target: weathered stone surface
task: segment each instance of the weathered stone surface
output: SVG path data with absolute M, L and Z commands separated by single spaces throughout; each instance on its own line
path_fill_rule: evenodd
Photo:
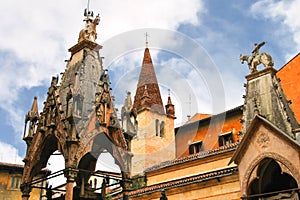
M 245 133 L 251 122 L 256 114 L 263 116 L 292 137 L 294 137 L 293 130 L 298 128 L 298 124 L 294 115 L 290 107 L 285 95 L 283 91 L 276 75 L 276 70 L 272 68 L 267 68 L 260 71 L 251 74 L 246 77 L 248 82 L 246 88 L 246 95 L 244 107 L 243 118 L 244 121 L 243 126 L 243 133 Z

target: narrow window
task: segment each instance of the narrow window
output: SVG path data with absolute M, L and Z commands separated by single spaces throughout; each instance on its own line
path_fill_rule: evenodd
M 228 133 L 224 133 L 220 135 L 219 136 L 219 146 L 222 147 L 220 146 L 225 146 L 233 143 L 233 137 L 232 132 L 226 132 Z
M 157 118 L 155 121 L 155 126 L 156 136 L 159 136 L 159 121 Z
M 163 120 L 160 125 L 160 137 L 162 137 L 163 138 L 165 134 L 165 123 Z
M 11 176 L 10 183 L 10 188 L 13 189 L 19 189 L 20 187 L 21 181 L 21 177 L 19 177 L 13 176 L 12 178 Z
M 202 149 L 202 141 L 199 141 L 195 142 L 189 145 L 189 154 L 194 154 L 199 153 Z

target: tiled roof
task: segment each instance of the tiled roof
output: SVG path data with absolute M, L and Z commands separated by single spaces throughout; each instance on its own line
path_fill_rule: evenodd
M 162 114 L 165 114 L 163 105 L 156 75 L 152 61 L 149 49 L 145 48 L 144 56 L 140 74 L 139 77 L 136 93 L 134 99 L 133 107 L 136 111 L 140 112 L 141 111 L 145 108 L 150 108 L 155 111 Z
M 189 120 L 184 123 L 185 124 L 191 123 L 194 122 L 207 118 L 211 117 L 213 115 L 209 114 L 197 113 L 193 115 Z
M 199 127 L 200 126 L 204 123 L 206 123 L 210 121 L 213 118 L 221 117 L 225 115 L 225 117 L 226 117 L 237 112 L 239 113 L 242 112 L 243 105 L 241 105 L 236 107 L 221 113 L 214 115 L 209 116 L 196 121 L 187 123 L 181 126 L 175 128 L 175 135 L 176 135 L 179 129 L 186 128 L 190 128 L 191 126 L 195 126 L 195 125 Z
M 0 170 L 3 169 L 12 169 L 23 170 L 24 166 L 25 165 L 19 164 L 10 163 L 0 162 Z M 48 173 L 52 172 L 48 169 L 46 168 L 45 168 L 43 168 L 41 172 Z
M 179 158 L 161 163 L 157 165 L 155 165 L 145 170 L 145 172 L 148 172 L 160 169 L 171 166 L 187 162 L 203 158 L 210 156 L 219 154 L 231 151 L 234 151 L 237 147 L 239 143 L 239 142 L 231 144 L 224 146 L 222 146 L 218 148 L 206 151 L 200 152 L 199 153 L 190 155 L 185 157 Z
M 203 173 L 196 175 L 179 179 L 162 183 L 150 186 L 132 191 L 127 194 L 131 197 L 138 196 L 145 194 L 168 189 L 176 187 L 183 186 L 191 184 L 209 180 L 226 176 L 238 173 L 238 170 L 236 166 L 232 167 L 229 167 L 209 172 Z

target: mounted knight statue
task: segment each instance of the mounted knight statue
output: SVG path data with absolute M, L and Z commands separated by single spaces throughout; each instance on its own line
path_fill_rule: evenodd
M 85 28 L 80 31 L 79 36 L 78 42 L 80 42 L 84 40 L 88 40 L 93 41 L 95 42 L 97 38 L 96 27 L 99 24 L 100 20 L 99 13 L 93 20 L 93 12 L 89 11 L 85 11 L 85 14 L 83 14 L 87 17 L 83 20 L 86 22 Z
M 263 64 L 265 68 L 269 68 L 274 66 L 274 62 L 272 58 L 267 52 L 259 53 L 259 49 L 266 43 L 264 42 L 263 42 L 259 44 L 255 43 L 254 45 L 255 47 L 252 52 L 252 55 L 244 55 L 240 54 L 240 60 L 243 65 L 245 60 L 246 61 L 247 61 L 251 74 L 257 71 L 257 66 L 261 64 Z

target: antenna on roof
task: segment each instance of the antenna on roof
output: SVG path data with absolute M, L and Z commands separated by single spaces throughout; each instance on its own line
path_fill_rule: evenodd
M 150 36 L 146 31 L 145 35 L 146 39 L 146 48 L 148 48 L 148 37 L 150 37 Z
M 87 11 L 91 11 L 89 9 L 90 4 L 90 0 L 88 0 L 87 9 Z
M 191 94 L 189 94 L 189 101 L 187 102 L 189 106 L 189 111 L 187 116 L 188 120 L 189 121 L 191 117 Z
M 84 11 L 84 16 L 87 17 L 90 11 L 89 7 L 90 5 L 90 0 L 88 0 L 87 5 L 87 7 Z

